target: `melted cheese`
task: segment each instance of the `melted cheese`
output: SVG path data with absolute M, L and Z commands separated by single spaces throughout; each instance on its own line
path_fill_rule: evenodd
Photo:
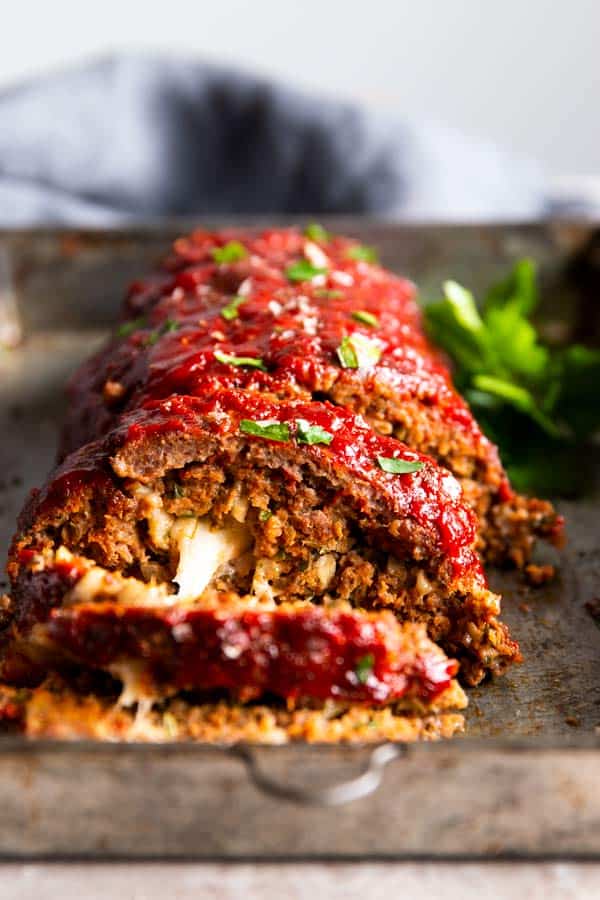
M 177 601 L 189 601 L 198 598 L 210 582 L 218 569 L 223 565 L 240 556 L 250 546 L 252 538 L 248 529 L 238 523 L 222 529 L 212 529 L 207 521 L 194 518 L 178 519 L 171 529 L 171 538 L 178 548 L 179 558 L 177 571 L 173 580 L 178 586 Z
M 167 584 L 146 583 L 131 577 L 124 577 L 120 573 L 108 571 L 100 566 L 93 566 L 74 586 L 65 596 L 63 602 L 63 606 L 71 606 L 81 603 L 94 602 L 100 600 L 115 600 L 127 606 L 144 605 L 155 605 L 162 606 L 172 604 L 176 597 L 168 593 Z

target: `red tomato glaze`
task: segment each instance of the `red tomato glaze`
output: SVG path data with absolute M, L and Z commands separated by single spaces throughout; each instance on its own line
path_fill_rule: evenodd
M 409 696 L 431 701 L 448 687 L 459 665 L 431 647 L 431 651 L 402 644 L 400 627 L 391 614 L 372 615 L 355 611 L 328 611 L 316 606 L 291 611 L 281 608 L 269 611 L 185 610 L 164 611 L 143 607 L 120 610 L 113 605 L 83 607 L 74 612 L 67 609 L 54 610 L 46 626 L 50 638 L 80 662 L 104 667 L 126 659 L 142 660 L 147 680 L 161 688 L 194 689 L 235 689 L 247 697 L 270 693 L 290 700 L 306 697 L 381 704 Z

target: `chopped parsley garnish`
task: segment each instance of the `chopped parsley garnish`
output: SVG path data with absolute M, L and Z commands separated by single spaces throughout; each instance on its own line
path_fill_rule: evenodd
M 171 319 L 166 319 L 159 327 L 148 335 L 146 339 L 146 345 L 151 346 L 155 345 L 163 335 L 177 331 L 180 327 L 180 323 Z
M 355 668 L 355 674 L 359 682 L 363 685 L 367 683 L 369 678 L 373 673 L 373 669 L 375 661 L 374 655 L 372 653 L 368 653 L 357 661 Z
M 173 483 L 172 494 L 173 499 L 182 499 L 185 495 L 185 488 L 177 483 Z
M 229 242 L 222 247 L 212 249 L 212 255 L 215 262 L 220 265 L 223 264 L 233 263 L 242 260 L 248 256 L 248 252 L 244 245 L 238 241 L 234 240 Z
M 290 437 L 289 427 L 287 423 L 269 422 L 259 422 L 247 419 L 241 419 L 239 427 L 241 432 L 251 435 L 278 442 L 285 442 L 289 441 Z
M 376 364 L 379 360 L 381 356 L 381 350 L 378 345 L 368 338 L 358 333 L 343 338 L 336 352 L 342 367 L 347 368 L 358 368 Z
M 241 296 L 234 296 L 230 302 L 221 310 L 222 317 L 228 321 L 235 320 L 238 316 L 238 307 L 245 302 L 245 298 Z
M 364 245 L 356 245 L 351 247 L 346 251 L 346 255 L 349 259 L 366 262 L 374 264 L 378 262 L 378 255 L 376 250 L 372 247 Z
M 336 289 L 319 289 L 314 292 L 316 297 L 327 299 L 338 299 L 344 297 L 343 291 Z
M 147 319 L 146 316 L 141 316 L 137 318 L 123 323 L 117 328 L 116 333 L 117 337 L 128 337 L 136 331 L 145 327 L 147 323 Z
M 296 423 L 297 428 L 296 433 L 296 437 L 299 443 L 303 443 L 311 445 L 316 444 L 324 444 L 329 445 L 333 439 L 333 434 L 327 431 L 319 425 L 312 425 L 306 420 L 297 418 Z
M 371 313 L 367 311 L 360 310 L 352 313 L 352 318 L 356 321 L 369 326 L 374 327 L 378 327 L 379 321 L 377 317 Z
M 217 360 L 223 364 L 226 364 L 243 367 L 245 366 L 259 369 L 262 371 L 268 371 L 262 359 L 260 358 L 238 356 L 225 353 L 219 350 L 215 350 L 214 355 Z
M 269 510 L 261 510 L 259 513 L 258 517 L 260 522 L 265 522 L 269 520 L 272 516 L 274 514 Z
M 428 334 L 453 359 L 455 383 L 476 413 L 478 421 L 486 433 L 499 447 L 514 486 L 519 490 L 574 493 L 587 478 L 581 454 L 574 454 L 575 443 L 591 435 L 600 428 L 600 404 L 597 386 L 600 381 L 600 351 L 577 344 L 560 348 L 551 348 L 543 343 L 532 318 L 538 305 L 535 264 L 530 259 L 521 259 L 508 277 L 490 288 L 479 306 L 470 291 L 452 280 L 443 284 L 443 299 L 425 307 L 425 321 Z
M 287 268 L 286 272 L 286 276 L 290 281 L 297 282 L 311 280 L 317 276 L 326 274 L 327 270 L 326 268 L 314 266 L 307 260 L 300 260 Z
M 304 235 L 311 240 L 325 243 L 329 241 L 331 236 L 329 232 L 322 226 L 318 223 L 309 223 L 304 230 Z
M 423 468 L 424 463 L 420 461 L 410 461 L 398 458 L 377 456 L 377 461 L 380 468 L 387 473 L 392 474 L 407 474 L 419 471 Z

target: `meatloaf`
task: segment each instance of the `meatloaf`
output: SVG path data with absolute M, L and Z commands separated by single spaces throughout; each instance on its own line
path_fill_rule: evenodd
M 498 619 L 499 598 L 489 591 L 476 551 L 476 516 L 462 501 L 459 482 L 431 459 L 375 432 L 363 418 L 326 402 L 274 400 L 254 392 L 219 390 L 207 400 L 182 395 L 147 403 L 125 415 L 108 435 L 74 452 L 59 466 L 41 492 L 34 492 L 22 515 L 8 563 L 13 592 L 6 613 L 3 679 L 26 684 L 74 663 L 112 673 L 137 697 L 168 697 L 181 690 L 222 688 L 244 701 L 270 693 L 291 702 L 332 699 L 426 710 L 451 684 L 458 666 L 430 642 L 434 640 L 461 663 L 462 677 L 475 684 L 488 672 L 500 673 L 519 656 L 518 647 Z
M 414 449 L 431 456 L 459 478 L 465 499 L 478 515 L 478 549 L 488 561 L 526 566 L 537 537 L 560 543 L 563 522 L 548 502 L 518 495 L 511 488 L 494 446 L 482 433 L 464 401 L 454 390 L 446 363 L 426 340 L 413 285 L 376 265 L 371 249 L 313 227 L 305 233 L 295 229 L 271 230 L 256 233 L 199 231 L 175 242 L 172 254 L 153 275 L 132 285 L 124 305 L 123 320 L 107 346 L 74 376 L 71 386 L 71 403 L 62 443 L 64 454 L 112 430 L 124 412 L 174 394 L 206 397 L 225 388 L 258 392 L 276 399 L 325 400 L 362 415 L 377 432 L 395 437 Z

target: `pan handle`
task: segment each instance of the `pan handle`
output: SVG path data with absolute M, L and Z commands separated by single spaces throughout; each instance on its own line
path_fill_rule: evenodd
M 267 775 L 260 767 L 254 753 L 247 747 L 237 747 L 234 752 L 245 764 L 250 778 L 255 786 L 267 795 L 283 800 L 306 806 L 328 807 L 342 805 L 372 794 L 380 785 L 385 767 L 388 763 L 405 755 L 406 747 L 401 744 L 384 743 L 373 749 L 361 773 L 355 777 L 329 786 L 316 788 L 296 786 L 283 783 Z

